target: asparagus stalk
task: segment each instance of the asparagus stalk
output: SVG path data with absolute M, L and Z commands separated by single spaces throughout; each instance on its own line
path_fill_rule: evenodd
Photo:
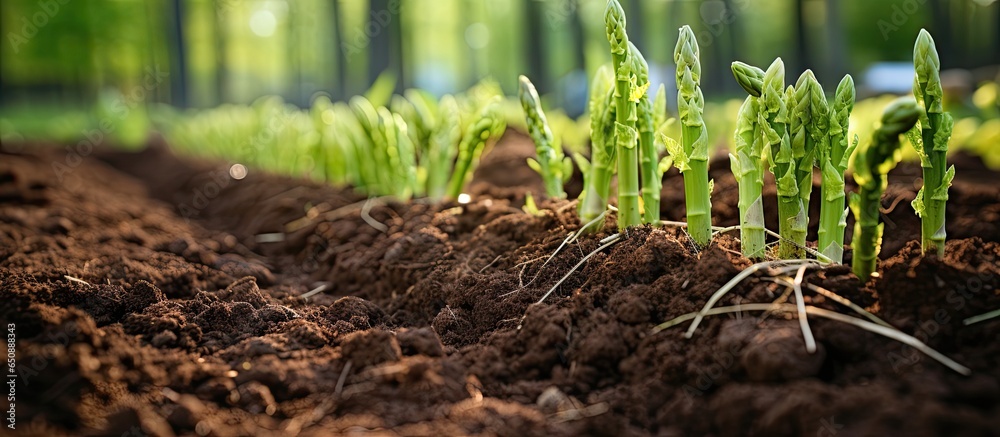
M 392 133 L 396 136 L 395 140 L 398 157 L 394 160 L 397 165 L 397 175 L 396 184 L 398 184 L 397 193 L 398 198 L 402 200 L 408 199 L 421 191 L 418 181 L 417 168 L 417 152 L 410 133 L 408 132 L 409 126 L 400 114 L 392 114 L 391 120 L 393 129 Z
M 808 214 L 813 182 L 813 170 L 816 160 L 817 149 L 822 149 L 828 140 L 829 120 L 829 108 L 824 90 L 811 70 L 806 70 L 799 78 L 795 86 L 795 108 L 792 113 L 791 132 L 792 150 L 796 165 L 796 177 L 799 187 L 799 192 L 804 211 Z M 804 238 L 801 243 L 805 243 Z
M 759 121 L 760 115 L 760 97 L 764 74 L 764 70 L 739 62 L 733 62 L 732 69 L 738 83 L 750 94 L 745 100 L 738 113 L 735 137 L 735 155 L 730 154 L 732 171 L 738 183 L 741 237 L 741 250 L 746 257 L 752 259 L 763 259 L 765 255 L 765 230 L 762 198 L 763 176 L 763 164 L 762 159 L 763 143 Z
M 659 130 L 662 127 L 668 122 L 667 111 L 667 95 L 665 86 L 661 83 L 657 90 L 657 92 L 653 101 L 653 117 L 654 127 Z
M 638 152 L 636 145 L 639 136 L 636 130 L 637 114 L 636 103 L 645 91 L 645 87 L 637 83 L 637 75 L 626 31 L 626 19 L 623 11 L 617 0 L 609 0 L 605 14 L 606 35 L 611 47 L 612 57 L 612 64 L 615 70 L 615 95 L 616 116 L 615 131 L 618 160 L 618 226 L 620 230 L 641 224 L 638 205 L 639 193 Z
M 494 98 L 491 102 L 485 105 L 480 111 L 478 118 L 468 126 L 459 147 L 458 158 L 446 194 L 448 199 L 456 199 L 461 193 L 468 179 L 471 175 L 473 168 L 480 155 L 487 145 L 497 140 L 505 130 L 505 121 L 499 112 L 499 98 Z
M 761 97 L 765 72 L 759 68 L 739 61 L 732 62 L 731 68 L 738 84 L 752 97 Z
M 536 146 L 536 153 L 537 159 L 528 158 L 528 163 L 530 167 L 541 175 L 547 194 L 550 198 L 565 198 L 563 187 L 565 169 L 567 164 L 571 165 L 570 161 L 564 159 L 561 147 L 555 146 L 552 133 L 541 105 L 540 99 L 534 86 L 527 77 L 521 75 L 519 79 L 519 99 L 525 114 L 528 131 Z
M 637 106 L 638 118 L 636 125 L 639 133 L 639 153 L 641 180 L 642 186 L 641 190 L 643 203 L 643 221 L 656 226 L 660 224 L 660 195 L 662 187 L 662 173 L 658 170 L 659 164 L 658 153 L 654 135 L 656 130 L 654 108 L 653 103 L 647 93 L 643 92 L 639 99 Z M 629 45 L 634 63 L 638 84 L 648 84 L 648 65 L 641 53 L 630 43 Z
M 457 101 L 453 96 L 447 95 L 441 99 L 439 106 L 438 123 L 429 139 L 426 154 L 422 159 L 426 173 L 426 194 L 433 199 L 439 199 L 443 197 L 446 191 L 449 176 L 452 169 L 452 162 L 455 157 L 462 136 L 461 125 L 461 118 Z
M 591 138 L 591 160 L 587 179 L 582 196 L 580 211 L 581 222 L 588 223 L 604 212 L 607 208 L 611 178 L 614 172 L 617 155 L 614 138 L 614 121 L 616 114 L 613 98 L 614 76 L 611 67 L 606 65 L 599 68 L 591 84 L 589 106 Z
M 782 59 L 778 58 L 766 70 L 762 83 L 758 122 L 761 128 L 761 137 L 764 142 L 765 154 L 768 158 L 770 170 L 775 176 L 777 188 L 779 223 L 779 257 L 783 259 L 795 259 L 804 257 L 804 251 L 794 242 L 804 238 L 806 225 L 799 195 L 791 144 L 788 134 L 788 119 L 786 101 L 793 99 L 790 87 L 788 92 L 784 91 L 784 67 Z
M 711 185 L 708 179 L 708 145 L 707 130 L 703 120 L 704 98 L 699 84 L 701 72 L 699 48 L 696 38 L 690 27 L 685 25 L 679 30 L 679 38 L 675 48 L 674 59 L 676 66 L 676 80 L 678 88 L 678 110 L 682 128 L 683 156 L 674 156 L 675 162 L 683 174 L 687 212 L 688 230 L 694 242 L 700 246 L 705 246 L 711 241 Z
M 856 138 L 850 145 L 848 139 L 849 121 L 855 102 L 855 88 L 852 76 L 846 75 L 839 84 L 831 107 L 828 140 L 820 144 L 818 161 L 821 168 L 821 210 L 818 234 L 818 246 L 822 254 L 835 263 L 842 263 L 843 257 L 844 235 L 848 211 L 845 206 L 845 181 L 844 177 L 851 156 L 858 143 Z
M 921 29 L 914 48 L 914 65 L 916 73 L 912 92 L 923 109 L 918 127 L 920 135 L 910 135 L 913 145 L 921 159 L 923 174 L 923 186 L 911 205 L 921 219 L 922 253 L 934 252 L 939 256 L 944 256 L 946 234 L 945 223 L 945 209 L 949 189 L 955 174 L 954 165 L 946 170 L 948 144 L 954 122 L 950 114 L 943 110 L 943 92 L 939 74 L 940 63 L 933 38 L 926 30 Z
M 877 258 L 880 248 L 884 224 L 879 223 L 881 198 L 887 183 L 886 175 L 900 160 L 900 135 L 913 128 L 920 116 L 920 110 L 915 101 L 909 98 L 899 98 L 885 109 L 882 118 L 882 125 L 874 132 L 872 141 L 859 149 L 855 161 L 854 179 L 859 187 L 859 193 L 852 196 L 851 203 L 856 222 L 853 243 L 853 271 L 861 280 L 867 280 L 875 270 Z

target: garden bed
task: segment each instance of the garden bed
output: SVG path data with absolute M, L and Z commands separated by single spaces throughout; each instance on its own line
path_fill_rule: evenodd
M 477 169 L 468 204 L 369 202 L 352 191 L 253 171 L 242 181 L 229 177 L 229 164 L 176 158 L 161 144 L 137 154 L 98 152 L 59 180 L 50 163 L 66 159 L 60 148 L 0 158 L 0 296 L 2 321 L 16 324 L 18 434 L 183 435 L 324 435 L 374 429 L 405 435 L 983 435 L 995 433 L 1000 410 L 1000 319 L 964 326 L 962 320 L 1000 307 L 1000 176 L 969 155 L 956 155 L 957 176 L 948 206 L 948 244 L 945 258 L 920 257 L 919 222 L 909 205 L 919 187 L 920 167 L 904 163 L 892 173 L 884 200 L 886 229 L 879 277 L 862 287 L 846 266 L 813 271 L 804 278 L 844 296 L 972 370 L 965 377 L 907 346 L 835 321 L 810 319 L 819 351 L 806 354 L 797 320 L 758 312 L 708 318 L 690 340 L 683 337 L 686 324 L 653 334 L 652 326 L 701 308 L 712 293 L 752 263 L 740 255 L 736 233 L 720 235 L 700 254 L 679 228 L 638 228 L 585 262 L 542 304 L 532 305 L 616 227 L 612 216 L 597 237 L 585 237 L 545 264 L 546 259 L 580 224 L 570 201 L 541 202 L 542 216 L 522 212 L 524 192 L 543 193 L 540 178 L 523 163 L 535 147 L 526 137 L 509 132 Z M 713 160 L 715 225 L 737 225 L 737 189 L 726 160 Z M 783 290 L 756 277 L 745 282 L 718 305 L 773 301 Z M 665 178 L 662 207 L 665 221 L 684 219 L 682 179 L 673 169 Z M 839 311 L 828 299 L 806 296 L 809 304 Z M 566 188 L 573 199 L 581 189 L 578 179 Z M 764 203 L 769 221 L 777 215 L 775 205 Z

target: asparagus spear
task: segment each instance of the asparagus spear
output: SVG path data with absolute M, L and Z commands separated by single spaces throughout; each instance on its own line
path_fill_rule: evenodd
M 541 175 L 548 196 L 552 198 L 565 198 L 563 187 L 565 168 L 572 163 L 564 159 L 561 147 L 554 145 L 553 135 L 541 106 L 540 99 L 534 86 L 527 77 L 521 75 L 519 79 L 519 97 L 521 105 L 524 110 L 529 133 L 535 144 L 537 160 L 528 157 L 528 163 L 530 167 Z
M 768 158 L 770 170 L 774 174 L 777 185 L 780 242 L 779 243 L 779 258 L 790 259 L 803 258 L 804 252 L 793 242 L 804 238 L 806 224 L 805 214 L 802 210 L 795 173 L 795 165 L 792 155 L 791 143 L 787 132 L 788 120 L 786 101 L 793 99 L 792 90 L 784 91 L 784 67 L 782 59 L 778 58 L 766 70 L 762 83 L 758 122 L 761 128 L 761 137 L 764 141 L 765 154 Z
M 637 108 L 638 112 L 637 129 L 639 133 L 639 156 L 642 187 L 643 215 L 644 222 L 655 226 L 660 224 L 660 195 L 662 187 L 662 173 L 658 170 L 659 164 L 658 153 L 654 135 L 656 128 L 654 118 L 654 106 L 647 93 L 643 92 L 639 99 Z M 638 84 L 648 84 L 648 65 L 639 51 L 630 43 L 629 45 L 634 63 Z
M 701 69 L 698 44 L 694 34 L 690 27 L 685 25 L 679 30 L 679 38 L 675 48 L 674 57 L 678 90 L 678 110 L 682 127 L 682 137 L 683 147 L 682 156 L 674 156 L 675 163 L 683 173 L 687 211 L 688 231 L 698 246 L 705 246 L 711 241 L 711 184 L 708 179 L 708 145 L 707 130 L 703 120 L 704 100 L 700 85 Z
M 879 222 L 882 195 L 887 184 L 886 174 L 900 161 L 900 135 L 913 128 L 920 116 L 920 110 L 915 101 L 909 98 L 899 98 L 885 109 L 882 118 L 882 125 L 874 132 L 872 141 L 861 146 L 855 159 L 854 178 L 859 187 L 859 193 L 852 196 L 851 205 L 856 221 L 853 245 L 853 271 L 861 280 L 867 280 L 875 270 L 877 258 L 880 248 L 884 225 Z
M 745 100 L 738 113 L 735 137 L 735 155 L 730 154 L 731 167 L 739 187 L 739 201 L 741 236 L 741 250 L 746 257 L 752 259 L 761 259 L 765 257 L 765 230 L 762 198 L 763 176 L 763 165 L 762 158 L 763 140 L 761 136 L 761 128 L 759 122 L 761 89 L 763 82 L 764 70 L 739 62 L 733 62 L 732 69 L 738 83 L 750 94 Z
M 447 197 L 455 200 L 461 193 L 480 155 L 487 145 L 499 139 L 506 127 L 505 121 L 499 112 L 499 100 L 497 96 L 481 109 L 477 119 L 469 125 L 460 143 L 457 162 L 448 186 Z
M 421 158 L 426 168 L 426 194 L 433 199 L 439 199 L 445 195 L 449 175 L 452 169 L 452 161 L 455 157 L 462 136 L 461 125 L 461 119 L 458 103 L 453 96 L 447 95 L 441 99 L 439 106 L 439 121 L 428 141 L 426 156 Z
M 829 120 L 829 108 L 822 85 L 818 82 L 811 70 L 806 70 L 800 77 L 795 86 L 795 109 L 792 113 L 791 136 L 793 156 L 796 162 L 796 177 L 804 210 L 808 212 L 812 189 L 813 173 L 818 148 L 823 148 L 828 140 Z
M 638 151 L 636 145 L 639 136 L 636 128 L 637 114 L 636 103 L 645 90 L 642 84 L 637 84 L 637 77 L 626 31 L 626 19 L 623 11 L 617 0 L 609 0 L 605 14 L 606 35 L 611 47 L 613 65 L 616 79 L 615 90 L 616 121 L 615 126 L 616 145 L 618 157 L 618 226 L 620 230 L 641 224 L 638 205 L 639 194 Z
M 946 234 L 945 223 L 945 209 L 949 189 L 955 174 L 954 165 L 946 170 L 948 145 L 954 122 L 950 114 L 943 110 L 943 92 L 939 75 L 940 63 L 933 39 L 926 30 L 921 29 L 914 48 L 914 65 L 916 73 L 912 91 L 923 109 L 918 127 L 919 135 L 913 134 L 909 136 L 920 158 L 923 171 L 923 186 L 911 205 L 921 219 L 922 249 L 923 253 L 934 252 L 939 256 L 944 256 Z
M 818 246 L 824 256 L 828 257 L 832 262 L 841 263 L 843 259 L 844 234 L 846 227 L 846 219 L 848 211 L 845 207 L 845 182 L 844 177 L 850 158 L 858 144 L 857 137 L 850 145 L 848 140 L 849 120 L 855 101 L 855 87 L 851 75 L 846 75 L 838 86 L 831 109 L 828 141 L 820 144 L 818 161 L 821 168 L 821 210 L 818 234 Z
M 612 68 L 606 65 L 599 68 L 591 84 L 589 106 L 591 138 L 591 160 L 580 208 L 581 222 L 588 223 L 604 212 L 607 207 L 611 180 L 615 167 L 617 153 L 614 138 L 614 121 L 616 114 L 613 98 L 614 78 Z M 579 162 L 583 157 L 577 157 Z

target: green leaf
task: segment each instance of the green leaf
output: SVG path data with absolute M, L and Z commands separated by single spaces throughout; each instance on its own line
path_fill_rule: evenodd
M 591 165 L 587 157 L 579 153 L 574 153 L 572 156 L 577 166 L 581 172 L 584 176 L 588 175 L 590 171 Z
M 673 166 L 674 162 L 674 158 L 671 156 L 664 156 L 658 164 L 658 171 L 661 176 L 669 170 Z
M 686 171 L 689 167 L 687 156 L 685 154 L 682 145 L 675 140 L 662 133 L 659 133 L 659 137 L 665 146 L 668 153 L 672 160 L 674 165 L 682 172 Z
M 832 201 L 844 196 L 845 186 L 845 182 L 843 173 L 835 167 L 830 162 L 826 162 L 822 169 L 822 181 L 827 193 L 827 198 L 824 200 Z
M 914 200 L 911 202 L 911 206 L 915 212 L 918 217 L 923 217 L 925 210 L 925 205 L 923 201 L 924 197 L 924 188 L 922 187 L 917 194 Z
M 374 106 L 378 107 L 388 104 L 396 85 L 397 80 L 395 75 L 391 71 L 387 70 L 379 75 L 369 89 L 364 93 L 364 97 L 368 99 Z
M 525 197 L 525 204 L 522 208 L 523 211 L 531 216 L 540 217 L 546 215 L 538 207 L 531 192 L 526 192 Z
M 954 120 L 950 113 L 944 112 L 941 117 L 941 125 L 937 127 L 937 129 L 934 134 L 934 140 L 933 150 L 937 152 L 948 152 L 948 145 L 952 132 L 954 124 Z
M 528 159 L 527 157 L 527 163 L 530 168 L 536 172 L 544 176 L 543 170 L 540 164 L 533 158 L 529 157 Z
M 798 188 L 797 181 L 794 175 L 794 168 L 789 165 L 788 171 L 783 175 L 777 179 L 777 191 L 778 195 L 788 197 L 797 196 L 799 192 Z
M 947 201 L 949 197 L 948 191 L 952 184 L 955 174 L 955 167 L 951 166 L 946 172 L 943 177 L 942 182 L 931 196 L 931 200 Z
M 629 149 L 635 148 L 638 138 L 638 131 L 633 127 L 616 122 L 616 139 L 618 147 Z
M 573 172 L 573 160 L 569 157 L 564 157 L 562 163 L 563 170 L 561 175 L 563 184 L 567 183 L 571 179 Z
M 849 165 L 849 161 L 851 157 L 854 153 L 858 146 L 859 142 L 859 136 L 855 135 L 850 145 L 847 149 L 842 160 L 838 165 L 838 168 L 841 169 L 841 172 L 846 171 Z

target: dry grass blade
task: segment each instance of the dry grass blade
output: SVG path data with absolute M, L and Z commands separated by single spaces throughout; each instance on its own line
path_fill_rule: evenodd
M 691 338 L 706 313 L 726 294 L 742 281 L 756 272 L 776 266 L 782 266 L 791 265 L 798 266 L 804 264 L 816 264 L 815 260 L 783 260 L 779 261 L 767 261 L 755 264 L 743 270 L 712 295 L 701 311 L 699 311 L 691 326 L 685 334 L 685 338 Z
M 64 278 L 69 281 L 85 285 L 91 286 L 93 285 L 81 279 L 67 275 L 64 275 Z
M 606 210 L 589 222 L 585 224 L 575 232 L 569 234 L 567 237 L 546 260 L 529 282 L 525 286 L 531 285 L 536 280 L 538 276 L 551 260 L 569 244 L 571 244 L 577 240 L 587 229 L 595 224 L 604 220 L 609 210 Z
M 370 211 L 376 201 L 377 198 L 369 198 L 362 207 L 361 213 L 361 217 L 366 224 L 379 231 L 383 233 L 387 232 L 389 228 L 384 224 L 376 220 L 370 215 Z
M 592 256 L 606 248 L 616 243 L 620 240 L 620 234 L 614 234 L 602 240 L 601 241 L 602 245 L 585 256 L 573 267 L 554 285 L 550 289 L 536 304 L 540 304 L 551 294 L 570 276 L 584 263 Z
M 605 249 L 618 242 L 621 238 L 620 234 L 614 234 L 601 240 L 602 245 L 585 256 L 575 265 L 534 304 L 542 304 L 546 298 L 550 295 L 583 264 L 591 257 L 595 254 Z M 524 315 L 519 323 L 517 328 L 519 331 L 527 314 Z
M 898 330 L 857 318 L 812 306 L 805 306 L 806 312 L 809 314 L 852 325 L 872 333 L 892 339 L 914 348 L 960 374 L 967 376 L 971 374 L 971 370 L 931 348 L 919 340 Z M 703 315 L 715 315 L 741 312 L 746 311 L 771 311 L 778 310 L 789 313 L 797 313 L 798 309 L 793 304 L 782 304 L 778 305 L 756 303 L 714 308 L 705 312 Z M 701 312 L 685 314 L 655 327 L 652 332 L 656 333 L 689 320 L 695 319 Z
M 874 323 L 890 328 L 894 328 L 892 325 L 864 309 L 838 294 L 814 284 L 804 283 L 807 288 L 848 308 L 860 315 L 868 319 Z M 790 288 L 794 285 L 786 278 L 767 278 L 779 284 L 784 285 Z
M 806 284 L 809 289 L 830 299 L 847 307 L 862 316 L 877 324 L 890 328 L 895 329 L 892 325 L 843 297 L 831 291 L 813 284 Z
M 816 349 L 816 344 L 807 320 L 804 301 L 804 297 L 802 291 L 802 284 L 804 277 L 804 273 L 809 265 L 802 265 L 797 272 L 793 282 L 793 288 L 796 299 L 796 307 L 798 314 L 799 324 L 802 331 L 806 346 L 808 353 L 815 353 Z
M 963 320 L 963 324 L 967 326 L 977 323 L 995 318 L 1000 317 L 1000 308 L 983 314 L 971 317 Z
M 724 307 L 713 308 L 703 313 L 699 312 L 688 313 L 674 318 L 658 325 L 652 329 L 652 333 L 655 334 L 687 321 L 694 319 L 700 314 L 707 316 L 734 313 L 738 313 L 744 311 L 770 311 L 776 308 L 775 304 L 765 303 L 750 303 Z M 780 309 L 780 305 L 777 307 Z
M 931 348 L 919 340 L 898 330 L 863 320 L 820 308 L 808 306 L 807 310 L 810 314 L 853 325 L 870 332 L 884 336 L 910 346 L 957 372 L 963 375 L 967 376 L 972 373 L 970 369 L 954 361 L 942 354 Z

